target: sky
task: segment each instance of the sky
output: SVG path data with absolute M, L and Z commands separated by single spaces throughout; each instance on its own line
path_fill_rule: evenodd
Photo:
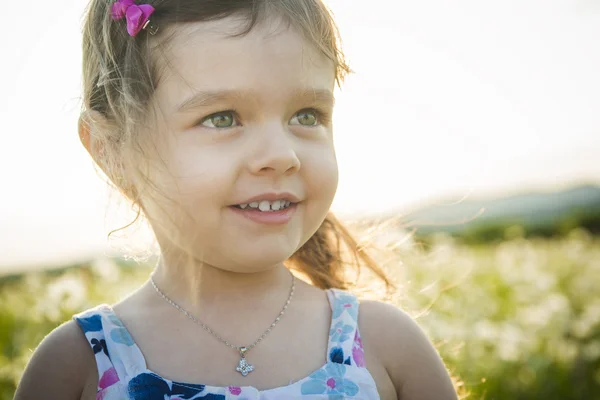
M 600 109 L 600 1 L 592 0 L 430 0 L 426 2 L 380 0 L 360 1 L 328 0 L 341 30 L 345 52 L 354 72 L 338 92 L 334 120 L 336 146 L 341 178 L 333 209 L 343 216 L 413 208 L 437 198 L 496 195 L 523 190 L 551 189 L 582 182 L 600 182 Z M 80 108 L 81 24 L 86 1 L 54 0 L 3 3 L 3 21 L 0 25 L 0 48 L 3 56 L 0 65 L 0 119 L 2 126 L 0 157 L 0 268 L 9 269 L 25 265 L 58 263 L 107 249 L 106 234 L 123 220 L 108 199 L 108 191 L 78 139 L 76 125 Z

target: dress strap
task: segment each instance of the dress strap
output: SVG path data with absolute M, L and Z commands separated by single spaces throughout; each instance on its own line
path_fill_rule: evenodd
M 144 357 L 128 331 L 109 305 L 104 304 L 78 314 L 73 317 L 83 331 L 89 344 L 94 352 L 99 375 L 98 391 L 104 390 L 121 382 L 126 382 L 132 377 L 146 370 L 146 365 Z
M 326 291 L 332 310 L 332 317 L 328 345 L 327 358 L 328 362 L 332 362 L 361 367 L 365 367 L 363 346 L 358 327 L 358 320 L 359 302 L 356 296 L 348 292 L 337 289 L 329 289 Z

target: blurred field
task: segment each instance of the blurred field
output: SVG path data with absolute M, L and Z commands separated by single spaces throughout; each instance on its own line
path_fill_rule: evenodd
M 404 243 L 393 249 L 403 264 L 394 266 L 393 271 L 401 287 L 399 305 L 414 314 L 435 343 L 452 373 L 460 379 L 470 399 L 541 399 L 545 400 L 600 399 L 600 238 L 576 228 L 567 235 L 557 238 L 523 238 L 518 231 L 508 232 L 508 239 L 497 243 L 467 245 L 447 235 L 431 236 L 425 248 Z M 16 384 L 34 348 L 48 332 L 75 313 L 103 302 L 114 302 L 146 279 L 150 269 L 123 262 L 102 261 L 96 263 L 53 271 L 2 278 L 0 282 L 0 399 L 12 399 Z

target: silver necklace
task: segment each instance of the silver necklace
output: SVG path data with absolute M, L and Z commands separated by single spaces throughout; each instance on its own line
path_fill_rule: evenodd
M 295 277 L 292 273 L 292 284 L 288 298 L 283 308 L 275 320 L 257 340 L 248 346 L 236 346 L 224 339 L 207 326 L 177 304 L 164 294 L 157 286 L 151 274 L 150 279 L 152 285 L 156 291 L 164 300 L 184 314 L 191 320 L 202 327 L 202 328 L 225 344 L 233 349 L 238 351 L 240 355 L 240 360 L 236 369 L 239 372 L 244 376 L 246 376 L 256 368 L 247 362 L 246 357 L 246 353 L 260 343 L 271 331 L 278 323 L 290 304 L 295 288 Z

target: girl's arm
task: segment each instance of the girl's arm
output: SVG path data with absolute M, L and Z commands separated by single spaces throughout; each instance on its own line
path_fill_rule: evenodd
M 81 330 L 74 321 L 70 321 L 53 330 L 41 343 L 35 351 L 26 369 L 15 394 L 15 400 L 43 399 L 48 400 L 54 399 L 59 400 L 74 400 L 95 398 L 96 389 L 90 379 L 97 370 L 92 352 Z
M 449 375 L 437 351 L 421 329 L 412 318 L 398 308 L 388 304 L 371 301 L 361 302 L 359 315 L 363 315 L 360 323 L 361 334 L 365 328 L 372 339 L 364 345 L 375 349 L 395 387 L 398 399 L 407 400 L 457 400 L 457 395 Z

